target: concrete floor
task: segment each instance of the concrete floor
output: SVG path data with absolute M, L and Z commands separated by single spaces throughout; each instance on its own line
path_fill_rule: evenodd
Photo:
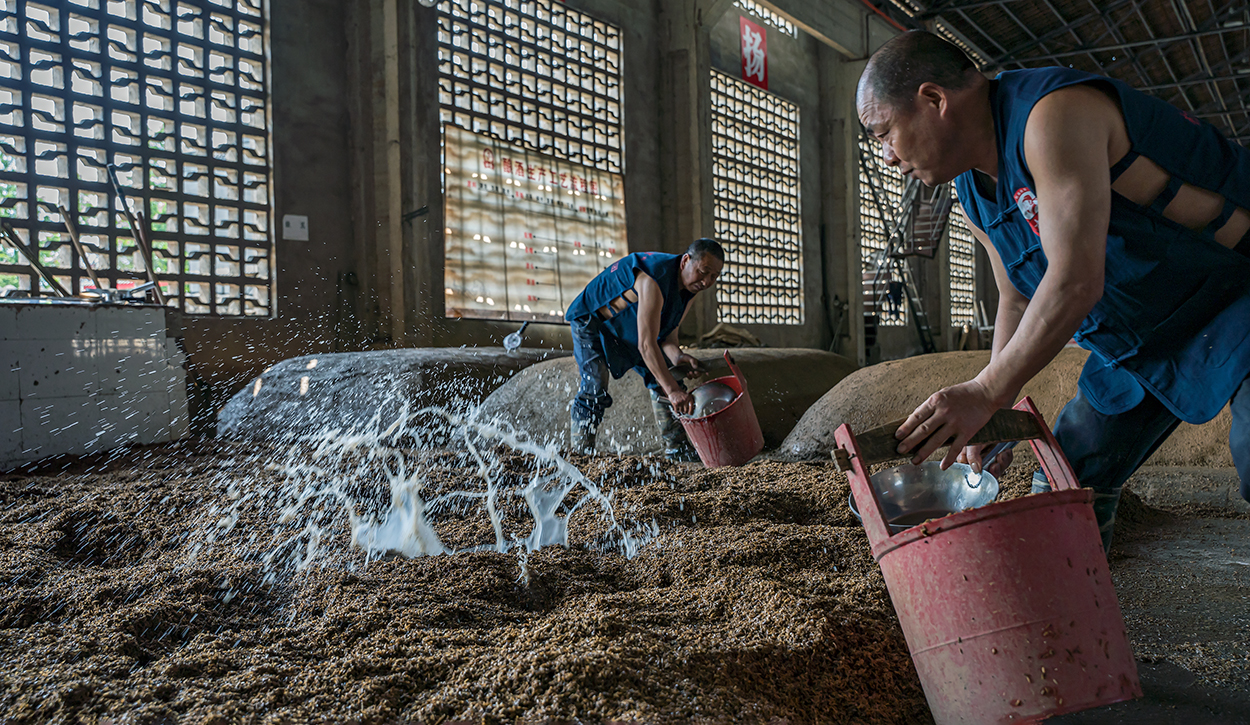
M 1246 503 L 1237 496 L 1235 471 L 1216 469 L 1144 469 L 1128 485 L 1149 504 L 1162 509 L 1112 547 L 1111 567 L 1129 635 L 1136 653 L 1144 698 L 1052 719 L 1048 723 L 1103 724 L 1187 723 L 1250 725 L 1250 517 Z

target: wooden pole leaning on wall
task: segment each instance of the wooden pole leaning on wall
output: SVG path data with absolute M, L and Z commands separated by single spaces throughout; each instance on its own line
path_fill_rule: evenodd
M 4 220 L 0 226 L 0 237 L 22 255 L 40 278 L 61 297 L 68 297 L 72 296 L 51 274 L 39 261 L 37 243 L 27 246 L 22 240 L 8 220 Z
M 100 281 L 88 258 L 86 251 L 79 238 L 76 227 L 69 210 L 63 206 L 58 206 L 58 209 L 64 221 L 66 228 L 76 252 L 83 267 L 88 274 L 97 289 L 103 289 L 104 285 Z
M 114 164 L 109 164 L 107 168 L 111 182 L 118 197 L 131 230 L 143 258 L 145 270 L 148 278 L 153 284 L 153 290 L 158 304 L 164 306 L 166 302 L 159 282 L 156 277 L 153 267 L 152 252 L 148 244 L 144 226 L 139 220 L 144 218 L 140 211 L 138 220 L 135 213 L 131 211 L 127 198 L 119 182 Z

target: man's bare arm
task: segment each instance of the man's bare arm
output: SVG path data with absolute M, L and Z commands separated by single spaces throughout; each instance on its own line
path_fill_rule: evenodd
M 693 398 L 686 406 L 686 400 L 689 396 L 668 370 L 669 363 L 658 340 L 664 299 L 662 293 L 653 278 L 642 272 L 638 272 L 634 287 L 639 296 L 637 317 L 639 350 L 645 365 L 655 378 L 663 391 L 679 412 L 687 413 L 693 409 Z
M 964 213 L 965 221 L 972 234 L 984 248 L 989 259 L 999 297 L 995 321 L 991 360 L 995 358 L 1013 336 L 1028 305 L 1029 300 L 1016 289 L 1008 277 L 1005 268 L 997 251 L 983 231 L 969 220 Z
M 661 343 L 661 348 L 665 355 L 666 359 L 675 365 L 682 361 L 680 359 L 684 354 L 680 348 L 678 341 L 678 334 L 681 324 L 690 310 L 689 305 L 683 313 L 682 320 L 678 325 Z
M 984 370 L 974 380 L 939 391 L 922 404 L 895 434 L 903 439 L 899 451 L 914 451 L 913 461 L 920 462 L 949 441 L 952 445 L 942 463 L 949 467 L 963 447 L 997 409 L 1010 405 L 1024 385 L 1058 354 L 1102 295 L 1106 236 L 1110 215 L 1110 148 L 1114 135 L 1123 132 L 1123 121 L 1117 106 L 1097 89 L 1079 86 L 1049 94 L 1035 106 L 1025 131 L 1025 155 L 1036 186 L 1042 246 L 1048 261 L 1047 270 L 1015 329 Z
M 1116 127 L 1124 127 L 1119 109 L 1101 90 L 1080 86 L 1050 94 L 1037 104 L 1025 130 L 1025 155 L 1036 184 L 1041 241 L 1048 267 L 1014 334 L 980 377 L 999 406 L 1011 405 L 1024 385 L 1061 351 L 1103 294 L 1106 239 L 1110 218 L 1110 148 Z
M 989 259 L 999 297 L 995 320 L 991 362 L 1014 336 L 1029 302 L 1011 283 L 997 250 L 989 240 L 986 234 L 964 214 L 965 221 L 972 234 L 984 248 Z M 983 455 L 991 446 L 966 446 L 957 458 L 958 462 L 972 465 L 976 471 L 980 473 Z M 1012 463 L 1014 456 L 1009 448 L 998 455 L 990 470 L 992 475 L 1000 475 Z

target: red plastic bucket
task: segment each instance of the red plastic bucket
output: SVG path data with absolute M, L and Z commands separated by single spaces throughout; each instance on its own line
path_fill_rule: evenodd
M 1078 488 L 1071 468 L 1028 398 L 1015 407 L 1033 412 L 1046 435 L 1032 445 L 1056 490 L 998 503 L 932 520 L 890 537 L 852 432 L 845 424 L 834 433 L 838 443 L 853 454 L 850 480 L 874 554 L 880 565 L 935 722 L 940 723 L 1000 723 L 1029 722 L 1142 696 L 1137 673 L 1091 506 L 1092 492 Z
M 733 375 L 711 380 L 728 386 L 739 395 L 726 407 L 716 412 L 697 418 L 679 418 L 689 439 L 706 468 L 743 465 L 763 449 L 763 436 L 750 398 L 745 379 L 727 350 L 724 357 Z

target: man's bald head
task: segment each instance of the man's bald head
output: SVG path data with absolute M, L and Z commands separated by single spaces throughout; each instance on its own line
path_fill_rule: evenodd
M 867 101 L 897 109 L 911 104 L 922 83 L 930 82 L 950 90 L 960 90 L 969 86 L 978 75 L 975 64 L 961 49 L 935 34 L 925 31 L 908 31 L 889 40 L 872 55 L 860 79 L 857 98 L 861 104 Z

